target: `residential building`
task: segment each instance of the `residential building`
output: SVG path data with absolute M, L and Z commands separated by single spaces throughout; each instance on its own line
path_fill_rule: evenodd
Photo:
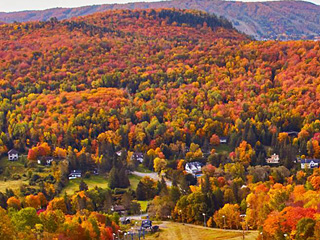
M 83 177 L 82 176 L 82 171 L 80 170 L 72 170 L 70 174 L 69 175 L 69 180 L 79 178 Z
M 136 152 L 132 154 L 131 159 L 131 160 L 135 160 L 141 163 L 142 163 L 144 158 L 144 154 L 140 152 Z
M 268 164 L 279 164 L 279 159 L 280 161 L 279 157 L 280 156 L 274 153 L 271 157 L 267 158 L 266 161 Z
M 19 157 L 19 154 L 17 150 L 13 149 L 11 149 L 8 153 L 8 160 L 11 161 L 17 161 Z
M 301 169 L 307 169 L 318 168 L 319 166 L 320 160 L 318 159 L 301 159 L 300 163 L 301 165 Z
M 220 144 L 226 144 L 227 142 L 227 137 L 220 137 Z
M 191 174 L 195 176 L 201 174 L 202 172 L 202 164 L 199 162 L 187 162 L 185 166 L 185 170 L 186 172 Z

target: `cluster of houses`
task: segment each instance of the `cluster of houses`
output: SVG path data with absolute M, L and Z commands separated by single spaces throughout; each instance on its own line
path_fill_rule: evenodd
M 134 152 L 131 156 L 131 160 L 134 160 L 140 162 L 138 163 L 142 163 L 144 159 L 144 154 L 141 152 Z M 122 151 L 118 151 L 117 150 L 116 155 L 120 157 L 122 155 Z
M 296 158 L 298 159 L 294 162 L 300 163 L 301 169 L 310 169 L 317 168 L 319 167 L 320 159 L 306 159 Z M 269 164 L 273 165 L 274 164 L 280 164 L 280 160 L 279 155 L 278 155 L 274 153 L 272 156 L 266 159 L 266 163 Z
M 300 161 L 301 167 L 301 169 L 309 169 L 318 168 L 319 166 L 320 160 L 318 159 L 301 159 Z
M 203 164 L 199 162 L 188 162 L 185 166 L 185 171 L 193 176 L 198 177 L 202 175 L 202 170 Z M 297 158 L 297 162 L 301 164 L 301 169 L 319 168 L 320 159 L 303 159 Z M 275 165 L 280 164 L 280 159 L 278 154 L 274 153 L 274 154 L 267 158 L 266 159 L 266 163 L 271 165 Z M 19 157 L 19 153 L 16 149 L 11 149 L 8 153 L 8 161 L 17 161 Z M 51 165 L 54 160 L 53 156 L 49 156 L 37 160 L 38 164 L 47 165 L 47 166 Z M 145 155 L 141 152 L 134 152 L 131 157 L 131 160 L 137 161 L 142 164 Z M 70 179 L 82 178 L 82 171 L 76 169 L 71 171 L 68 177 Z M 227 144 L 228 139 L 225 137 L 220 137 L 220 144 Z M 287 132 L 289 136 L 294 136 L 298 134 L 298 132 Z M 115 152 L 119 158 L 122 154 L 122 151 Z M 93 174 L 97 175 L 98 173 L 97 169 L 93 170 Z M 185 149 L 186 152 L 190 151 L 187 146 Z

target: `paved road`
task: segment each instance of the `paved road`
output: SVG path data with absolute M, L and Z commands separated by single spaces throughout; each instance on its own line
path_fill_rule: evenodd
M 156 181 L 161 181 L 161 177 L 159 177 L 157 173 L 154 172 L 150 173 L 144 173 L 135 171 L 133 172 L 132 173 L 132 174 L 140 177 L 144 177 L 147 176 Z M 172 186 L 172 182 L 166 179 L 165 178 L 167 186 L 171 187 Z
M 127 216 L 121 217 L 121 219 L 125 218 L 129 218 L 131 220 L 142 220 L 140 219 L 145 218 L 148 216 L 147 212 L 146 214 L 138 215 Z

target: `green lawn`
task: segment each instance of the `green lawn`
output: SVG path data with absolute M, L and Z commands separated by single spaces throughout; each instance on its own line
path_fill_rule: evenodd
M 28 185 L 29 183 L 29 181 L 28 180 L 24 180 L 20 179 L 21 180 L 14 180 L 0 181 L 0 192 L 5 193 L 6 189 L 11 189 L 17 194 L 18 194 L 18 190 L 20 190 L 20 186 L 24 184 Z
M 185 239 L 192 240 L 243 240 L 243 233 L 240 231 L 229 231 L 214 229 L 200 227 L 198 226 L 184 225 L 180 223 L 169 222 L 165 222 L 159 225 L 161 230 L 157 233 L 147 236 L 146 239 L 149 240 L 161 239 L 162 240 L 187 240 Z M 258 232 L 249 232 L 245 234 L 245 240 L 255 240 L 258 236 Z
M 4 157 L 0 159 L 0 166 L 4 171 L 7 168 L 11 174 L 21 174 L 26 173 L 26 168 L 25 170 L 24 165 L 20 160 L 16 161 L 9 161 L 7 157 Z M 0 175 L 0 180 L 3 180 L 4 176 L 2 175 Z
M 85 178 L 83 179 L 84 181 L 88 186 L 89 190 L 94 188 L 95 187 L 108 188 L 108 183 L 107 179 L 101 176 L 92 176 L 89 178 Z M 68 185 L 64 188 L 61 194 L 62 195 L 64 195 L 65 192 L 67 192 L 67 194 L 73 194 L 74 192 L 79 190 L 79 185 L 81 181 L 81 180 L 79 177 L 78 179 L 74 179 L 70 180 L 69 181 Z
M 102 188 L 108 188 L 108 179 L 102 176 L 92 176 L 89 178 L 83 178 L 84 182 L 88 185 L 88 188 L 89 190 L 95 188 L 96 186 Z M 79 185 L 81 181 L 81 180 L 79 177 L 78 179 L 74 179 L 70 180 L 69 181 L 68 185 L 62 190 L 61 195 L 64 195 L 66 191 L 68 195 L 72 194 L 76 191 L 79 191 Z M 133 175 L 129 175 L 130 184 L 131 184 L 130 188 L 134 190 L 135 190 L 141 178 L 137 176 Z
M 152 171 L 151 171 L 147 168 L 145 167 L 141 164 L 140 163 L 136 170 L 137 172 L 148 173 L 152 173 Z
M 140 205 L 141 206 L 141 210 L 144 212 L 146 212 L 149 201 L 137 201 Z
M 141 177 L 134 175 L 129 175 L 129 179 L 131 186 L 129 187 L 133 190 L 136 190 L 138 184 L 141 178 Z
M 21 185 L 26 184 L 28 185 L 29 181 L 24 177 L 22 176 L 25 172 L 27 175 L 27 170 L 28 169 L 24 168 L 24 164 L 20 161 L 9 161 L 7 157 L 4 157 L 0 159 L 0 167 L 3 169 L 4 173 L 0 175 L 0 192 L 5 192 L 6 189 L 9 188 L 16 192 L 19 190 Z M 14 175 L 20 175 L 22 179 L 16 180 L 14 180 L 9 177 L 4 175 L 4 174 L 7 170 L 9 172 L 11 176 Z M 6 181 L 3 180 L 7 179 L 6 180 Z
M 216 151 L 216 153 L 221 153 L 225 152 L 230 153 L 232 150 L 230 146 L 226 144 L 221 144 L 219 145 L 214 147 Z

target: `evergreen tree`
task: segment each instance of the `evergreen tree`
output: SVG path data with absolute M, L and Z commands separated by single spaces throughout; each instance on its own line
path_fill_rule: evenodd
M 7 207 L 7 198 L 1 191 L 0 194 L 0 207 L 4 209 L 8 208 Z
M 82 178 L 81 181 L 79 185 L 79 190 L 82 191 L 87 191 L 88 190 L 88 186 L 83 180 Z
M 126 188 L 130 186 L 130 182 L 126 171 L 125 167 L 122 167 L 118 174 L 119 184 L 119 186 L 118 187 L 122 188 Z
M 144 186 L 144 184 L 140 181 L 137 186 L 136 193 L 137 200 L 146 200 L 146 194 Z
M 118 187 L 119 182 L 118 171 L 115 166 L 111 169 L 111 170 L 109 174 L 109 188 L 113 189 L 117 187 Z
M 168 195 L 168 190 L 166 182 L 163 176 L 161 179 L 160 186 L 161 184 L 161 189 L 160 194 L 161 196 L 165 196 Z

